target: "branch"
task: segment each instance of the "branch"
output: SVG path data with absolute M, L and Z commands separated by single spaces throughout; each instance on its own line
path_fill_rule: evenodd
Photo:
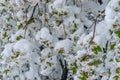
M 25 29 L 26 31 L 27 26 L 33 18 L 33 16 L 35 12 L 35 10 L 38 5 L 38 3 L 33 7 L 32 16 L 31 14 L 30 18 L 26 23 L 23 29 Z
M 64 65 L 61 59 L 60 57 L 59 62 L 62 68 L 63 73 L 62 71 L 62 73 L 61 80 L 67 80 L 68 71 L 67 64 L 67 63 L 64 59 Z

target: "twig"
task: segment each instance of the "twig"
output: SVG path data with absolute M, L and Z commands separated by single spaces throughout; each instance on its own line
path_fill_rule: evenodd
M 94 28 L 93 35 L 92 39 L 94 39 L 96 30 L 96 28 L 97 16 L 94 22 Z
M 108 47 L 108 42 L 110 41 L 107 40 L 105 48 L 103 48 L 104 53 L 107 53 Z
M 32 18 L 33 20 L 33 16 L 35 12 L 35 10 L 38 5 L 38 2 L 34 7 L 32 12 L 32 16 L 31 14 L 30 18 L 26 23 L 23 29 L 27 30 L 26 29 L 27 26 L 31 20 Z
M 94 28 L 92 40 L 94 39 L 96 30 L 97 19 L 99 18 L 100 14 L 98 14 L 92 25 L 94 25 Z M 103 14 L 105 11 L 104 9 L 101 13 Z

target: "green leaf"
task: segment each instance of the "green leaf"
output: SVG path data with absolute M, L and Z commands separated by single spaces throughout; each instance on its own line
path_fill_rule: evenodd
M 58 51 L 58 53 L 62 54 L 65 53 L 64 48 L 60 48 Z
M 60 16 L 63 16 L 63 14 L 61 13 L 57 14 Z
M 12 56 L 10 57 L 13 59 L 14 59 L 18 57 L 19 57 L 20 53 L 18 52 L 17 52 Z
M 95 65 L 93 66 L 97 66 L 102 63 L 101 62 L 100 60 L 95 60 L 89 63 L 88 64 L 88 65 L 92 66 Z
M 47 22 L 48 24 L 49 19 L 47 18 L 45 18 L 45 22 Z
M 95 72 L 96 71 L 92 70 L 92 74 L 95 74 Z
M 111 44 L 110 46 L 110 50 L 114 50 L 115 44 Z
M 19 29 L 23 28 L 23 24 L 19 24 L 18 26 L 18 30 Z
M 58 15 L 58 12 L 56 11 L 52 11 L 52 14 L 54 14 Z
M 74 75 L 75 73 L 76 75 L 77 69 L 76 67 L 71 67 L 70 69 Z
M 48 3 L 52 0 L 46 0 L 46 3 Z
M 98 54 L 98 52 L 96 48 L 93 48 L 92 51 L 96 54 Z
M 69 14 L 66 12 L 64 12 L 64 15 L 67 16 Z
M 116 69 L 116 73 L 120 73 L 120 67 L 119 67 L 117 68 Z
M 3 10 L 2 8 L 2 13 L 4 13 L 8 11 L 4 9 Z
M 49 64 L 47 65 L 52 66 L 54 64 L 50 62 L 46 62 L 46 64 Z
M 2 36 L 3 36 L 3 39 L 7 37 L 8 37 L 8 35 L 6 31 Z
M 58 26 L 61 25 L 63 21 L 61 20 L 56 20 L 56 23 Z
M 104 54 L 102 58 L 105 60 L 107 58 L 106 54 L 105 56 Z
M 97 46 L 93 48 L 92 51 L 96 54 L 98 54 L 98 52 L 102 52 L 102 50 L 100 46 Z
M 77 28 L 77 24 L 75 22 L 74 24 L 74 28 Z
M 0 3 L 1 6 L 5 6 L 5 4 L 4 3 Z
M 70 69 L 74 75 L 75 74 L 76 74 L 78 66 L 77 65 L 76 61 L 73 63 L 69 65 L 71 66 Z
M 78 67 L 76 61 L 72 64 L 76 67 L 77 69 Z
M 115 80 L 119 80 L 119 76 L 117 75 L 112 78 Z
M 30 24 L 35 22 L 35 18 L 31 18 L 30 20 L 25 23 Z
M 52 57 L 50 56 L 52 55 L 48 54 L 48 58 Z
M 88 72 L 82 71 L 82 75 L 86 77 L 88 77 Z
M 115 31 L 115 33 L 120 39 L 120 30 L 116 30 L 118 31 Z
M 102 50 L 100 46 L 98 46 L 96 47 L 97 51 L 102 52 Z
M 3 73 L 5 73 L 7 75 L 10 70 L 8 69 L 6 69 L 6 71 L 5 69 Z
M 19 40 L 23 38 L 23 36 L 19 35 L 21 36 L 17 36 L 16 39 L 17 40 Z
M 120 59 L 119 58 L 115 58 L 116 62 L 120 62 Z

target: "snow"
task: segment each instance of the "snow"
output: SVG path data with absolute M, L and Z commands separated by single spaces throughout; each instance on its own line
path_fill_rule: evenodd
M 86 45 L 87 45 L 93 36 L 93 32 L 91 32 L 91 33 L 85 36 L 83 40 L 83 44 Z
M 41 57 L 47 59 L 45 58 L 49 58 L 47 57 L 52 55 L 51 50 L 50 48 L 46 48 L 42 50 L 41 53 Z
M 63 0 L 55 0 L 53 4 L 56 6 L 61 5 L 63 2 Z
M 87 52 L 84 50 L 81 51 L 80 49 L 78 52 L 77 50 L 77 56 L 76 57 L 77 59 L 83 57 L 85 55 L 87 55 Z
M 50 33 L 49 32 L 48 28 L 44 28 L 46 27 L 43 28 L 39 31 L 37 32 L 36 36 L 36 40 L 41 41 L 43 40 L 44 41 L 52 42 L 53 39 Z
M 12 49 L 14 44 L 8 44 L 4 46 L 4 49 L 2 53 L 1 52 L 1 57 L 2 55 L 4 59 L 6 59 L 10 56 L 12 55 Z
M 17 34 L 13 34 L 11 37 L 11 41 L 17 41 L 16 38 L 20 36 L 23 37 L 25 32 L 24 30 L 20 29 L 21 30 L 17 30 L 19 31 L 15 33 Z
M 34 6 L 36 6 L 34 5 L 38 3 L 38 0 L 27 0 L 32 4 L 30 5 Z
M 25 39 L 22 39 L 18 41 L 14 44 L 13 49 L 15 52 L 26 53 L 28 53 L 32 51 L 34 47 L 35 46 L 31 44 L 31 42 Z
M 80 77 L 86 80 L 114 80 L 114 77 L 120 74 L 120 70 L 116 70 L 120 67 L 120 38 L 120 32 L 119 34 L 120 26 L 120 0 L 102 0 L 103 4 L 98 3 L 99 0 L 41 0 L 0 0 L 1 5 L 0 6 L 0 21 L 1 19 L 0 28 L 0 79 L 5 80 L 14 80 L 13 78 L 17 78 L 15 80 L 49 80 L 62 80 L 62 75 L 68 75 L 66 80 L 72 78 L 75 80 L 79 80 Z M 68 69 L 68 73 L 64 74 L 64 71 Z M 33 13 L 32 20 L 28 21 L 31 17 L 32 13 Z M 22 26 L 19 30 L 18 27 L 21 24 Z M 97 16 L 98 20 L 94 23 Z M 38 2 L 38 5 L 37 5 L 35 9 L 35 6 Z M 34 7 L 36 12 L 33 11 Z
M 16 2 L 17 7 L 22 8 L 26 7 L 25 6 L 25 2 L 22 0 L 15 0 L 15 4 Z
M 67 60 L 69 65 L 75 62 L 76 59 L 74 55 L 67 55 L 66 60 Z
M 57 75 L 55 76 L 52 77 L 54 77 L 57 79 L 60 79 L 60 75 L 59 77 L 57 74 L 61 75 L 61 66 L 57 65 L 59 64 L 58 61 L 57 57 L 56 56 L 52 56 L 52 57 L 45 60 L 46 61 L 42 63 L 44 64 L 41 66 L 41 74 L 47 76 L 51 76 L 51 78 L 53 74 L 54 75 Z M 52 64 L 51 67 L 48 63 L 48 62 Z
M 56 43 L 55 46 L 54 50 L 59 52 L 60 49 L 63 49 L 64 51 L 64 53 L 70 53 L 70 55 L 73 48 L 73 46 L 74 46 L 72 41 L 67 39 L 65 40 L 63 40 Z
M 16 15 L 18 19 L 23 20 L 23 19 L 25 16 L 24 12 L 21 10 L 19 11 L 18 11 Z

